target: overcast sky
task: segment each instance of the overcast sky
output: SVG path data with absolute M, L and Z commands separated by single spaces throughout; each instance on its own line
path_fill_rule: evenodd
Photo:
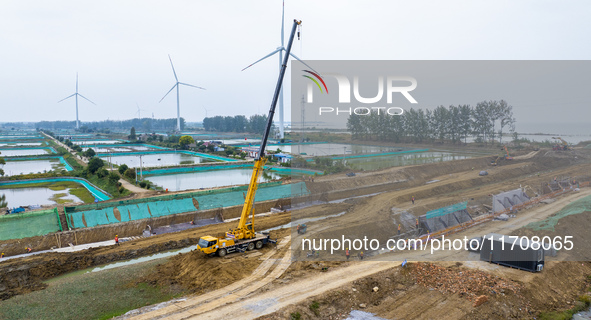
M 167 55 L 171 55 L 180 81 L 204 87 L 206 91 L 181 86 L 181 115 L 188 121 L 201 121 L 205 115 L 225 115 L 267 113 L 278 73 L 278 57 L 272 57 L 245 71 L 240 70 L 280 46 L 281 0 L 239 1 L 3 1 L 0 7 L 0 122 L 54 120 L 75 120 L 75 99 L 56 102 L 75 92 L 76 71 L 79 73 L 79 92 L 97 104 L 93 105 L 83 100 L 79 102 L 80 121 L 137 118 L 136 102 L 143 109 L 141 117 L 176 118 L 176 98 L 174 92 L 158 103 L 175 82 Z M 591 3 L 587 1 L 372 1 L 327 1 L 287 0 L 285 4 L 286 37 L 294 18 L 303 20 L 301 41 L 294 43 L 293 53 L 304 59 L 323 60 L 436 60 L 515 59 L 586 60 L 591 58 L 591 44 L 589 40 Z M 289 72 L 286 76 L 286 116 L 289 121 Z M 536 121 L 553 121 L 552 113 L 548 113 L 548 120 L 537 114 Z

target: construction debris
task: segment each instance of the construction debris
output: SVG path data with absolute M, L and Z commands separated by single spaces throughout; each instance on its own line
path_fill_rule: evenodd
M 455 267 L 444 267 L 428 263 L 418 263 L 413 265 L 412 272 L 416 279 L 416 282 L 430 289 L 437 290 L 442 293 L 457 293 L 461 296 L 465 296 L 470 301 L 476 301 L 481 296 L 486 293 L 491 295 L 504 294 L 509 291 L 516 294 L 522 289 L 522 285 L 510 280 L 508 280 L 477 270 L 472 270 Z
M 477 307 L 481 305 L 487 301 L 488 301 L 488 296 L 484 295 L 482 295 L 477 297 L 473 305 L 473 307 Z

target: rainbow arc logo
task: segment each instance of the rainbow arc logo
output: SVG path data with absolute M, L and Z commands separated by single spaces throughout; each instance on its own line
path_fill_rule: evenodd
M 303 77 L 307 78 L 313 81 L 318 87 L 321 93 L 327 92 L 325 93 L 328 94 L 328 90 L 326 85 L 324 81 L 320 75 L 314 72 L 307 70 L 301 70 L 313 76 L 305 75 L 304 73 Z M 322 83 L 322 87 L 320 84 L 320 83 Z M 324 86 L 324 91 L 323 89 Z

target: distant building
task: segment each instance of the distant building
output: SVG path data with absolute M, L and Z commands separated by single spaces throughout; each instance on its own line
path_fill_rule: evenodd
M 252 158 L 256 158 L 258 156 L 259 152 L 259 148 L 251 147 L 243 147 L 242 146 L 241 151 L 246 153 L 248 157 Z
M 272 156 L 275 158 L 277 158 L 280 163 L 287 163 L 291 161 L 293 157 L 291 155 L 282 153 L 277 153 Z

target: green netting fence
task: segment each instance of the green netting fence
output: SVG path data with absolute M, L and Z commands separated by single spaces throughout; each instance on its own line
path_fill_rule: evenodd
M 550 230 L 554 231 L 554 229 L 559 220 L 567 216 L 576 214 L 580 214 L 586 212 L 591 212 L 591 196 L 587 196 L 572 203 L 566 206 L 561 210 L 552 216 L 545 219 L 541 221 L 533 222 L 524 227 L 532 229 L 535 231 L 546 230 Z
M 244 197 L 247 190 L 246 186 L 164 196 L 155 198 L 139 199 L 73 207 L 66 207 L 66 215 L 69 227 L 75 229 L 151 218 L 155 218 L 175 214 L 200 211 L 223 207 L 229 207 L 244 204 Z M 280 181 L 266 184 L 258 189 L 255 200 L 259 202 L 279 199 L 310 194 L 304 182 L 283 185 Z
M 30 237 L 46 235 L 53 232 L 62 231 L 57 208 L 50 210 L 46 210 L 12 214 L 0 216 L 0 241 L 14 239 L 20 239 Z
M 467 207 L 467 201 L 466 201 L 464 202 L 463 202 L 448 206 L 429 211 L 426 214 L 426 218 L 428 219 L 440 216 L 442 216 L 458 211 L 465 210 Z

